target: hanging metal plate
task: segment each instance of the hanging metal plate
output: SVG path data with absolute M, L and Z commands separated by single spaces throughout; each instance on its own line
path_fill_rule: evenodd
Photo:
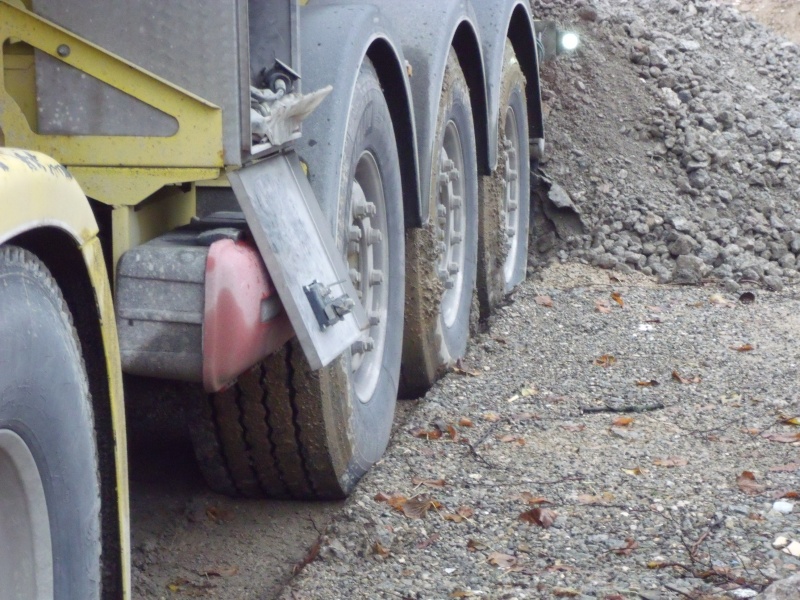
M 290 151 L 230 173 L 228 177 L 249 225 L 253 236 L 311 367 L 315 370 L 327 365 L 355 342 L 369 325 L 366 313 L 351 282 L 342 254 L 337 248 L 328 226 L 296 155 Z M 330 306 L 328 313 L 335 320 L 326 323 L 319 306 Z M 351 310 L 336 322 L 338 313 L 346 311 L 348 306 Z

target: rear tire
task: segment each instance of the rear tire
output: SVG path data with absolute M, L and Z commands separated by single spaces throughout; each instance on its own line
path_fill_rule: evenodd
M 409 230 L 406 245 L 407 274 L 405 319 L 406 329 L 403 349 L 402 392 L 403 397 L 421 397 L 450 365 L 465 354 L 470 332 L 470 317 L 476 280 L 478 239 L 478 192 L 476 142 L 469 90 L 455 51 L 451 49 L 446 67 L 437 123 L 435 151 L 431 169 L 430 224 L 424 228 Z
M 120 558 L 102 556 L 101 487 L 92 406 L 84 365 L 72 319 L 59 288 L 45 266 L 33 254 L 11 245 L 0 249 L 0 447 L 0 598 L 17 600 L 41 598 L 98 600 L 111 590 L 103 590 L 103 564 Z
M 211 488 L 227 494 L 314 499 L 342 498 L 351 492 L 358 481 L 383 454 L 389 439 L 397 394 L 403 333 L 404 267 L 404 229 L 399 157 L 390 114 L 374 66 L 365 58 L 358 77 L 350 107 L 338 203 L 336 239 L 350 266 L 350 275 L 371 320 L 371 327 L 353 347 L 327 368 L 312 372 L 297 341 L 293 341 L 240 378 L 230 390 L 209 396 L 192 422 L 192 434 L 199 463 Z
M 479 246 L 478 294 L 482 319 L 488 318 L 492 311 L 515 286 L 526 278 L 530 206 L 530 157 L 526 91 L 526 81 L 510 41 L 506 40 L 503 71 L 500 86 L 500 109 L 498 117 L 498 167 L 492 174 L 481 178 L 481 214 Z

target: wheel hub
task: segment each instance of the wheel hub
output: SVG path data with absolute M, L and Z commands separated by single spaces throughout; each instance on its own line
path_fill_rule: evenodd
M 503 267 L 504 273 L 504 281 L 509 282 L 513 276 L 519 239 L 519 233 L 521 229 L 519 204 L 520 200 L 520 187 L 519 174 L 521 169 L 520 162 L 519 139 L 516 116 L 512 108 L 508 107 L 505 120 L 504 135 L 502 146 L 502 156 L 505 168 L 504 177 L 504 200 L 501 210 L 502 214 L 501 221 L 504 227 L 503 235 L 505 248 L 507 252 Z
M 53 597 L 53 571 L 52 546 L 47 506 L 41 477 L 30 449 L 21 437 L 11 430 L 0 429 L 0 541 L 0 579 L 6 587 L 3 592 L 13 592 L 15 598 L 22 600 L 36 600 Z
M 381 175 L 376 160 L 370 152 L 364 152 L 357 165 L 350 198 L 347 260 L 350 278 L 369 317 L 369 328 L 351 347 L 351 368 L 356 395 L 363 402 L 369 402 L 379 378 L 386 335 L 385 325 L 388 309 L 388 292 L 385 277 L 388 260 L 387 220 Z
M 455 123 L 450 121 L 445 128 L 444 142 L 439 154 L 439 169 L 437 179 L 438 190 L 437 194 L 435 228 L 437 241 L 437 275 L 445 290 L 442 302 L 442 313 L 446 326 L 452 326 L 456 319 L 462 294 L 465 255 L 464 238 L 466 230 L 466 215 L 464 207 L 464 187 L 463 182 L 464 162 L 459 133 Z

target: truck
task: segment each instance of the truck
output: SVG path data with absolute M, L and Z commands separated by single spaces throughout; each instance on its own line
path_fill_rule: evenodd
M 0 0 L 3 49 L 0 94 L 0 599 L 130 598 L 130 546 L 124 397 L 128 378 L 148 378 L 154 386 L 180 384 L 192 405 L 191 434 L 199 466 L 213 491 L 249 497 L 320 499 L 345 497 L 387 448 L 397 397 L 419 397 L 465 353 L 474 320 L 485 317 L 526 277 L 531 173 L 544 148 L 536 34 L 528 0 L 135 0 Z

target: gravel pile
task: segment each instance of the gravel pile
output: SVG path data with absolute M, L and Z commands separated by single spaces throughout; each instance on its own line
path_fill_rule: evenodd
M 798 279 L 800 266 L 800 154 L 800 47 L 777 36 L 730 7 L 702 0 L 617 2 L 601 0 L 592 5 L 579 1 L 541 2 L 538 16 L 579 23 L 585 42 L 578 55 L 546 65 L 543 71 L 551 150 L 550 159 L 544 166 L 579 206 L 589 233 L 560 240 L 540 229 L 538 250 L 548 257 L 582 260 L 606 268 L 637 269 L 664 282 L 697 283 L 709 277 L 721 279 L 734 292 L 741 282 L 756 282 L 774 290 Z
M 593 267 L 573 264 L 546 269 L 542 282 L 529 281 L 492 322 L 491 333 L 479 337 L 463 367 L 441 381 L 398 427 L 386 458 L 370 473 L 324 535 L 320 556 L 303 570 L 281 597 L 287 599 L 346 598 L 552 598 L 665 600 L 674 598 L 717 599 L 753 597 L 770 583 L 800 573 L 800 559 L 784 550 L 800 537 L 800 507 L 795 505 L 800 486 L 800 429 L 784 420 L 800 414 L 797 337 L 800 333 L 800 296 L 760 291 L 751 304 L 711 287 L 660 286 L 639 274 L 614 276 Z

